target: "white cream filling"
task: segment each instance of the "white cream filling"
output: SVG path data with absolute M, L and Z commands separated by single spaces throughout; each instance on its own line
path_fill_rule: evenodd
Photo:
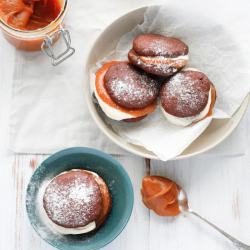
M 174 61 L 179 60 L 188 60 L 189 58 L 188 53 L 187 55 L 181 56 L 180 56 L 173 58 L 161 56 L 148 57 L 151 58 L 160 58 L 163 62 L 165 59 L 165 61 L 169 60 L 169 59 Z M 146 56 L 140 56 L 143 57 L 149 58 Z
M 163 114 L 169 122 L 170 122 L 176 125 L 187 126 L 194 122 L 198 121 L 204 118 L 208 113 L 210 109 L 211 101 L 211 86 L 210 88 L 208 100 L 208 102 L 204 110 L 197 115 L 188 117 L 181 118 L 183 117 L 177 117 L 170 114 L 166 112 L 162 106 L 161 104 L 161 110 Z
M 174 61 L 179 60 L 188 60 L 189 58 L 188 53 L 187 55 L 181 56 L 179 56 L 175 58 L 167 58 L 162 56 L 163 61 L 164 59 L 168 60 L 169 59 Z
M 119 121 L 124 119 L 135 118 L 135 117 L 121 111 L 110 106 L 103 101 L 102 100 L 98 95 L 95 86 L 95 95 L 97 99 L 100 106 L 105 114 L 110 118 L 114 120 L 115 120 Z
M 188 67 L 190 68 L 185 68 L 180 71 L 185 71 L 183 72 L 188 71 L 195 71 L 200 72 L 200 71 L 194 68 Z
M 77 235 L 78 234 L 87 233 L 95 229 L 96 228 L 96 224 L 95 221 L 94 221 L 83 227 L 75 228 L 68 228 L 62 227 L 54 223 L 48 216 L 43 206 L 43 197 L 45 190 L 50 183 L 54 178 L 53 179 L 49 181 L 46 185 L 44 185 L 42 192 L 43 195 L 41 195 L 41 210 L 45 220 L 49 225 L 51 225 L 54 230 L 59 233 L 62 234 L 66 235 L 69 234 Z M 93 174 L 97 176 L 99 176 L 95 173 L 90 171 L 84 170 L 85 171 Z M 82 169 L 72 169 L 71 171 L 78 171 Z M 66 171 L 60 174 L 61 175 L 68 173 L 69 171 Z

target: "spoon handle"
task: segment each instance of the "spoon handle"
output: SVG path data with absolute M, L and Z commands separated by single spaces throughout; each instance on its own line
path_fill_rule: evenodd
M 195 215 L 207 223 L 218 231 L 222 234 L 232 242 L 234 246 L 241 250 L 250 250 L 250 246 L 247 245 L 241 242 L 227 233 L 216 226 L 207 220 L 190 208 L 189 208 L 188 212 L 189 212 Z

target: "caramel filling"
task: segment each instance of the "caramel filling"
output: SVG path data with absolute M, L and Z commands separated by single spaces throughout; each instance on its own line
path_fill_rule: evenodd
M 97 94 L 101 100 L 111 107 L 130 115 L 134 117 L 140 117 L 148 114 L 154 111 L 157 107 L 157 99 L 152 103 L 146 107 L 142 108 L 135 109 L 126 108 L 114 102 L 109 95 L 106 89 L 104 81 L 104 77 L 106 73 L 109 68 L 110 67 L 115 64 L 119 62 L 115 61 L 114 61 L 104 65 L 97 73 L 96 75 L 95 84 Z

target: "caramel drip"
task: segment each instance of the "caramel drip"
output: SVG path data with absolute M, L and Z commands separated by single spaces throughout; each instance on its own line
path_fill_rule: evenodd
M 212 110 L 216 100 L 216 91 L 214 85 L 211 85 L 211 102 L 209 111 L 206 116 L 206 117 L 204 118 L 209 117 L 213 115 Z

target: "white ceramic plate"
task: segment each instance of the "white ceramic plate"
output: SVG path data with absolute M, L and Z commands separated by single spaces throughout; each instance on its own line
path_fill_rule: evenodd
M 84 89 L 87 106 L 94 120 L 99 127 L 111 140 L 124 149 L 132 153 L 146 158 L 155 159 L 160 159 L 152 152 L 147 150 L 143 147 L 128 143 L 115 132 L 110 125 L 108 125 L 98 112 L 98 106 L 93 102 L 90 91 L 90 85 L 89 70 L 96 62 L 102 59 L 113 50 L 114 50 L 121 37 L 129 32 L 138 24 L 142 23 L 144 18 L 144 14 L 148 7 L 146 6 L 131 11 L 122 16 L 109 25 L 98 37 L 90 50 L 89 54 L 88 54 L 84 71 Z M 182 159 L 203 153 L 211 149 L 216 146 L 228 137 L 238 125 L 242 118 L 248 106 L 250 94 L 248 95 L 240 107 L 232 117 L 231 119 L 213 119 L 212 121 L 205 131 L 184 151 L 178 156 L 173 159 Z

